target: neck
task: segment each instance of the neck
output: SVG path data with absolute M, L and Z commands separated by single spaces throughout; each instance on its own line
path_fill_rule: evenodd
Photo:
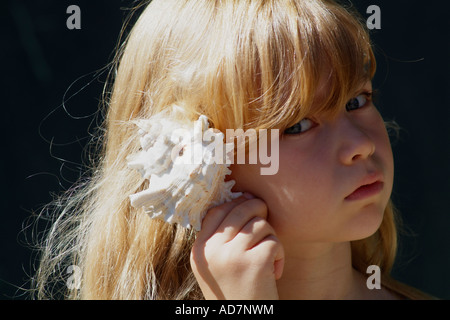
M 277 285 L 280 299 L 314 299 L 355 299 L 361 296 L 361 290 L 364 279 L 362 275 L 352 268 L 351 255 L 351 247 L 350 242 L 343 242 L 341 243 L 322 243 L 304 244 L 298 245 L 293 248 L 285 249 L 285 265 L 282 278 L 277 281 Z

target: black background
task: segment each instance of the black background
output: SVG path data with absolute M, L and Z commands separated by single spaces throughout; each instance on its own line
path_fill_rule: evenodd
M 1 181 L 0 264 L 0 299 L 28 299 L 29 277 L 33 272 L 37 258 L 28 244 L 32 236 L 28 218 L 43 205 L 52 200 L 51 193 L 58 193 L 67 188 L 80 176 L 83 160 L 83 149 L 98 119 L 97 110 L 106 75 L 105 67 L 111 61 L 121 28 L 133 1 L 117 0 L 73 1 L 58 0 L 3 0 L 1 15 L 1 47 L 2 111 Z M 409 231 L 409 236 L 402 236 L 399 257 L 394 269 L 396 278 L 441 298 L 450 299 L 450 111 L 448 97 L 450 86 L 450 27 L 447 1 L 355 1 L 354 4 L 365 17 L 368 5 L 378 5 L 381 9 L 381 29 L 372 31 L 378 65 L 373 87 L 381 91 L 377 104 L 385 119 L 394 119 L 402 128 L 400 137 L 393 145 L 396 168 L 393 198 Z M 74 3 L 81 8 L 81 30 L 68 30 L 66 8 Z

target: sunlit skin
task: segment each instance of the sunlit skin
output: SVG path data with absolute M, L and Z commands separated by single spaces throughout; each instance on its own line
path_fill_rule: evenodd
M 256 198 L 248 200 L 243 197 L 228 205 L 211 210 L 204 221 L 207 231 L 202 231 L 194 249 L 194 257 L 202 256 L 209 264 L 210 278 L 206 277 L 200 260 L 193 259 L 194 272 L 203 291 L 211 293 L 210 298 L 218 297 L 208 284 L 215 281 L 218 288 L 227 281 L 242 284 L 241 293 L 245 285 L 251 287 L 250 281 L 232 272 L 230 267 L 241 262 L 254 270 L 258 268 L 253 261 L 257 253 L 250 255 L 262 244 L 270 248 L 272 254 L 266 254 L 267 261 L 260 264 L 260 268 L 271 268 L 273 277 L 252 279 L 265 284 L 261 290 L 276 291 L 255 298 L 309 299 L 324 298 L 391 298 L 387 290 L 369 291 L 365 285 L 365 278 L 351 267 L 350 241 L 365 238 L 373 234 L 379 227 L 392 190 L 394 170 L 392 153 L 388 135 L 382 118 L 371 100 L 372 84 L 368 81 L 356 89 L 351 110 L 343 106 L 336 116 L 316 115 L 309 117 L 296 126 L 290 128 L 281 135 L 279 143 L 279 172 L 274 175 L 260 175 L 260 165 L 241 164 L 232 166 L 232 178 L 237 182 L 233 190 L 250 193 Z M 359 199 L 347 199 L 360 185 L 379 180 L 381 189 Z M 231 247 L 240 258 L 220 259 L 221 245 Z M 220 291 L 224 298 L 232 298 L 236 291 L 230 286 Z M 198 249 L 200 243 L 206 248 L 215 246 L 216 252 Z M 320 100 L 324 93 L 324 88 L 317 92 L 316 101 Z M 229 273 L 229 277 L 221 275 L 219 281 L 215 276 L 220 272 Z M 242 213 L 251 210 L 261 213 Z M 248 246 L 242 244 L 245 238 Z M 216 240 L 221 237 L 222 242 Z
M 344 106 L 336 118 L 330 119 L 318 116 L 304 126 L 309 129 L 297 134 L 283 134 L 279 142 L 279 170 L 277 174 L 266 176 L 259 174 L 259 165 L 233 165 L 231 178 L 237 182 L 234 190 L 248 192 L 265 201 L 269 210 L 268 221 L 275 229 L 279 238 L 291 242 L 300 243 L 334 241 L 333 242 L 354 240 L 364 238 L 375 232 L 378 228 L 391 193 L 393 182 L 393 158 L 389 139 L 381 116 L 371 101 L 367 100 L 366 104 L 355 110 L 347 111 Z M 383 191 L 377 195 L 360 201 L 348 201 L 344 198 L 352 193 L 366 176 L 379 174 L 383 183 Z M 355 95 L 373 92 L 369 81 Z

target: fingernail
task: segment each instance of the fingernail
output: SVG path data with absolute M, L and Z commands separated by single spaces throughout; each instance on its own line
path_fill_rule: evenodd
M 251 199 L 255 199 L 256 197 L 250 193 L 246 192 L 242 195 L 245 197 L 245 198 L 250 200 Z

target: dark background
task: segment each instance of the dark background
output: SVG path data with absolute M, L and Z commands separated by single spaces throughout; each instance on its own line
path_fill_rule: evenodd
M 52 200 L 51 193 L 58 193 L 69 187 L 81 174 L 83 159 L 83 148 L 98 119 L 97 110 L 106 75 L 105 67 L 111 61 L 121 28 L 133 1 L 117 0 L 73 1 L 57 0 L 3 0 L 1 15 L 1 85 L 3 101 L 1 174 L 0 271 L 0 299 L 28 299 L 29 277 L 33 272 L 37 257 L 29 247 L 33 229 L 28 228 L 30 214 Z M 402 236 L 399 256 L 393 272 L 398 279 L 441 298 L 450 299 L 450 111 L 448 97 L 450 90 L 450 27 L 447 1 L 408 1 L 404 0 L 356 1 L 355 5 L 365 17 L 368 5 L 376 4 L 381 8 L 381 29 L 372 32 L 378 64 L 374 87 L 381 92 L 377 105 L 386 119 L 395 120 L 402 128 L 399 139 L 393 144 L 396 169 L 393 197 L 409 232 L 407 236 Z M 68 30 L 66 8 L 74 3 L 81 8 L 81 30 Z

